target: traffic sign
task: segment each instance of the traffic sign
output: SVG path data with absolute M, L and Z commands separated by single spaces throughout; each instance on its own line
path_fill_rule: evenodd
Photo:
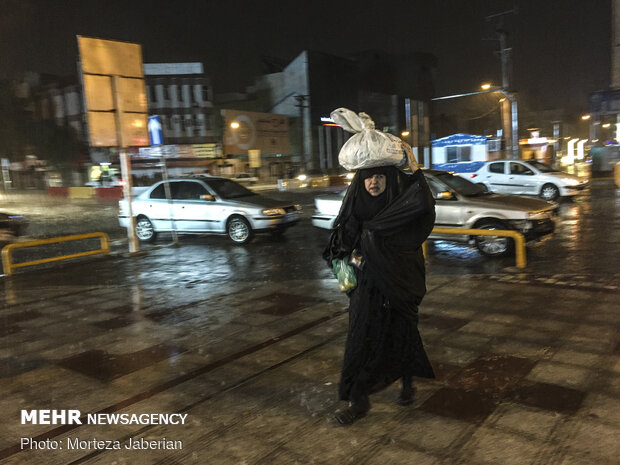
M 159 116 L 148 116 L 148 130 L 151 143 L 151 146 L 158 146 L 163 144 L 163 138 L 161 120 Z

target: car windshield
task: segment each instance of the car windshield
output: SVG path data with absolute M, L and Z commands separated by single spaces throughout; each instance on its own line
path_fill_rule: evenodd
M 446 172 L 442 173 L 434 174 L 434 178 L 458 193 L 468 197 L 484 195 L 488 194 L 483 186 L 473 183 L 457 175 L 453 175 Z
M 560 170 L 555 169 L 550 166 L 535 160 L 529 160 L 528 163 L 537 169 L 541 172 L 545 173 L 548 172 L 557 172 Z
M 232 199 L 257 195 L 256 193 L 233 181 L 226 179 L 209 179 L 208 184 L 216 193 L 220 197 L 223 199 Z

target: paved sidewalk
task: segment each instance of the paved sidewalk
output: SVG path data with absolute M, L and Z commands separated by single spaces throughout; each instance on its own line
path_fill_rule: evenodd
M 620 453 L 620 354 L 618 340 L 620 292 L 613 286 L 590 287 L 587 282 L 532 279 L 517 274 L 486 276 L 440 276 L 430 270 L 429 291 L 421 307 L 420 330 L 439 378 L 431 381 L 418 380 L 414 406 L 403 408 L 395 404 L 396 386 L 373 396 L 370 414 L 349 428 L 335 426 L 330 416 L 337 407 L 336 392 L 347 322 L 346 298 L 339 294 L 332 279 L 290 280 L 277 283 L 214 275 L 198 281 L 182 270 L 192 269 L 191 256 L 184 257 L 183 267 L 172 264 L 152 275 L 151 267 L 171 250 L 161 249 L 135 259 L 112 258 L 73 266 L 47 277 L 43 272 L 5 279 L 0 325 L 0 406 L 5 418 L 0 426 L 0 463 L 5 464 L 321 464 L 617 464 Z M 20 425 L 21 409 L 77 409 L 86 413 L 187 413 L 184 425 Z M 59 449 L 22 450 L 21 438 L 58 441 Z M 87 445 L 94 439 L 119 443 L 120 450 L 107 450 Z M 140 437 L 164 449 L 125 449 L 125 444 L 140 444 Z M 34 290 L 30 283 L 35 275 L 40 282 Z

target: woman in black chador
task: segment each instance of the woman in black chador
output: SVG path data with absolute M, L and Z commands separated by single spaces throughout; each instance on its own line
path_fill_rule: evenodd
M 354 266 L 358 284 L 350 293 L 349 326 L 339 390 L 339 399 L 349 401 L 349 408 L 336 413 L 335 418 L 341 424 L 349 424 L 366 415 L 370 407 L 368 395 L 381 390 L 401 378 L 402 388 L 397 402 L 403 405 L 411 405 L 413 398 L 412 376 L 434 378 L 434 373 L 426 354 L 418 330 L 418 307 L 426 291 L 424 259 L 421 246 L 432 230 L 435 218 L 434 200 L 420 169 L 412 174 L 404 173 L 393 165 L 358 170 L 346 194 L 329 243 L 323 255 L 331 267 L 332 261 L 361 255 L 361 265 Z

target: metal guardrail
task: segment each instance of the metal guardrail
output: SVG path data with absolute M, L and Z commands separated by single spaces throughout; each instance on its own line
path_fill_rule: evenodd
M 516 266 L 519 268 L 526 268 L 526 256 L 525 239 L 522 233 L 512 230 L 501 230 L 479 229 L 446 228 L 443 227 L 434 227 L 431 234 L 467 235 L 480 236 L 496 236 L 513 238 L 515 242 L 515 246 Z M 425 241 L 423 245 L 423 251 L 425 256 L 427 256 L 427 245 Z
M 46 263 L 99 254 L 109 254 L 110 251 L 108 235 L 102 232 L 95 232 L 84 234 L 63 236 L 45 239 L 22 242 L 10 244 L 4 247 L 1 254 L 4 271 L 5 275 L 12 275 L 14 269 L 28 266 L 32 266 Z M 100 249 L 66 255 L 52 257 L 18 263 L 12 263 L 12 252 L 14 249 L 66 242 L 71 241 L 80 240 L 100 237 L 101 245 Z

